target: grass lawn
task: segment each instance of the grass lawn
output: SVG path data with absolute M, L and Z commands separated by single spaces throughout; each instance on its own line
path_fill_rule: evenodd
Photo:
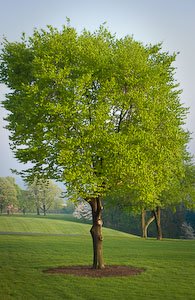
M 30 300 L 37 299 L 44 300 L 55 299 L 53 300 L 63 299 L 67 300 L 72 299 L 87 299 L 92 300 L 101 299 L 114 300 L 135 299 L 178 300 L 176 299 L 186 300 L 195 299 L 195 241 L 171 240 L 156 241 L 152 239 L 146 240 L 111 230 L 104 229 L 104 255 L 106 264 L 143 267 L 147 270 L 140 275 L 129 277 L 103 278 L 95 278 L 79 277 L 67 275 L 57 275 L 45 274 L 42 271 L 48 268 L 60 266 L 77 265 L 89 265 L 92 261 L 92 245 L 91 238 L 88 232 L 90 226 L 86 224 L 73 223 L 72 221 L 57 220 L 48 218 L 18 217 L 12 217 L 0 216 L 0 231 L 31 232 L 43 233 L 40 235 L 0 235 L 0 299 L 4 300 L 15 299 L 23 299 Z M 64 234 L 68 234 L 63 236 L 50 236 L 51 233 Z
M 63 215 L 59 215 L 35 216 L 37 215 L 24 216 L 18 215 L 14 216 L 10 216 L 4 215 L 0 216 L 0 232 L 14 233 L 36 233 L 49 234 L 80 235 L 85 235 L 89 236 L 89 231 L 92 225 L 88 224 L 84 224 L 70 215 L 61 214 Z M 126 233 L 106 228 L 103 229 L 104 236 L 128 236 L 133 236 Z

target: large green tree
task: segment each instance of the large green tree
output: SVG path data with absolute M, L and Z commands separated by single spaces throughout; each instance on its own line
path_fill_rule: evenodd
M 74 199 L 85 199 L 92 207 L 93 224 L 91 231 L 94 252 L 93 261 L 93 268 L 104 268 L 102 249 L 102 198 L 114 191 L 121 192 L 133 190 L 137 200 L 157 206 L 159 194 L 170 182 L 175 173 L 182 177 L 183 169 L 183 158 L 188 137 L 182 126 L 187 111 L 180 103 L 178 90 L 173 78 L 174 72 L 172 65 L 176 56 L 162 52 L 161 45 L 145 46 L 128 36 L 119 40 L 102 26 L 96 32 L 92 33 L 85 30 L 79 35 L 74 28 L 65 25 L 61 31 L 49 26 L 47 30 L 35 30 L 32 36 L 27 39 L 23 36 L 20 42 L 11 43 L 5 39 L 1 57 L 1 82 L 5 83 L 11 90 L 3 104 L 10 113 L 7 118 L 12 148 L 17 159 L 24 163 L 31 162 L 34 166 L 23 173 L 29 180 L 35 176 L 58 179 L 65 182 L 69 195 Z

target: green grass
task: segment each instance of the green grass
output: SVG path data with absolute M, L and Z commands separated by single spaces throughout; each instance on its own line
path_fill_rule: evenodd
M 89 231 L 92 225 L 88 224 L 79 223 L 77 219 L 75 219 L 70 215 L 57 215 L 39 216 L 22 216 L 18 215 L 9 217 L 4 215 L 0 217 L 0 232 L 5 232 L 10 233 L 12 232 L 27 233 L 57 234 L 74 235 L 89 235 Z M 130 237 L 132 235 L 118 231 L 106 228 L 103 228 L 103 232 L 104 236 L 126 236 Z
M 195 299 L 195 241 L 171 240 L 164 240 L 160 242 L 152 239 L 146 240 L 104 229 L 104 251 L 105 263 L 110 264 L 131 265 L 139 267 L 143 267 L 147 270 L 140 275 L 129 277 L 103 278 L 90 278 L 62 275 L 56 275 L 46 274 L 41 271 L 51 267 L 70 265 L 87 265 L 91 263 L 92 257 L 92 245 L 90 236 L 88 233 L 89 225 L 76 223 L 69 221 L 59 220 L 44 218 L 22 217 L 6 217 L 4 216 L 0 218 L 0 231 L 13 231 L 13 228 L 21 232 L 32 230 L 44 233 L 40 236 L 16 235 L 0 235 L 0 299 L 4 300 L 21 299 L 32 300 L 36 299 L 45 300 L 55 299 L 96 300 L 100 299 L 113 300 L 155 299 L 158 300 L 186 300 Z M 45 234 L 54 233 L 60 233 L 77 232 L 79 236 L 50 236 Z

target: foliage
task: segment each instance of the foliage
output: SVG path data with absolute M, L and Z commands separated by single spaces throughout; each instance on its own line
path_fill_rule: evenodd
M 135 215 L 129 208 L 129 210 L 125 210 L 119 205 L 107 206 L 105 203 L 103 212 L 104 226 L 107 227 L 129 233 L 135 234 L 141 236 L 141 228 L 140 217 L 139 215 Z
M 26 190 L 21 189 L 20 186 L 17 185 L 16 187 L 17 189 L 17 203 L 18 211 L 20 212 L 22 211 L 24 215 L 27 211 L 33 211 L 33 205 L 31 200 L 30 202 L 28 191 Z
M 185 216 L 186 222 L 189 223 L 190 223 L 190 224 L 194 229 L 195 227 L 195 211 L 193 210 L 194 211 L 187 210 Z
M 162 52 L 160 44 L 145 46 L 128 36 L 118 40 L 103 26 L 93 33 L 85 30 L 79 35 L 74 28 L 65 25 L 60 32 L 49 25 L 47 30 L 35 30 L 32 36 L 27 40 L 24 34 L 20 42 L 11 43 L 5 40 L 1 60 L 0 77 L 2 82 L 8 85 L 12 92 L 8 94 L 3 104 L 10 113 L 7 119 L 8 123 L 7 127 L 11 133 L 12 148 L 17 159 L 24 163 L 31 162 L 34 166 L 22 174 L 29 179 L 39 175 L 64 181 L 71 196 L 76 199 L 81 198 L 88 199 L 109 194 L 116 190 L 121 193 L 134 193 L 134 203 L 142 203 L 148 206 L 155 206 L 159 204 L 159 196 L 176 178 L 184 177 L 184 162 L 186 155 L 186 144 L 188 140 L 188 135 L 182 127 L 186 114 L 186 110 L 179 101 L 180 92 L 174 80 L 174 68 L 172 64 L 177 56 Z
M 184 175 L 181 179 L 181 177 L 175 177 L 174 181 L 170 182 L 170 184 L 168 188 L 164 191 L 160 198 L 161 203 L 161 207 L 167 207 L 167 206 L 173 209 L 173 211 L 176 206 L 183 204 L 187 209 L 191 209 L 191 210 L 195 208 L 195 167 L 189 159 L 184 165 Z
M 75 206 L 73 202 L 71 201 L 66 201 L 63 208 L 63 213 L 68 214 L 73 214 L 74 210 L 75 210 Z
M 35 178 L 33 182 L 28 184 L 28 188 L 27 192 L 29 197 L 34 204 L 37 210 L 37 213 L 40 214 L 40 210 L 42 210 L 44 214 L 51 208 L 56 208 L 56 204 L 58 206 L 60 202 L 62 205 L 62 199 L 60 198 L 62 194 L 62 190 L 55 184 L 50 180 L 39 179 Z
M 193 210 L 195 206 L 195 167 L 189 156 L 184 161 L 184 172 L 183 177 L 175 176 L 167 186 L 162 192 L 158 199 L 158 204 L 162 209 L 162 224 L 163 234 L 165 237 L 178 238 L 181 236 L 181 226 L 185 219 L 185 212 L 188 210 Z M 115 219 L 115 225 L 119 221 L 117 213 L 122 214 L 122 218 L 126 219 L 127 215 L 129 215 L 129 219 L 133 219 L 132 212 L 135 216 L 136 222 L 141 218 L 136 216 L 139 212 L 141 214 L 142 209 L 144 209 L 146 219 L 150 220 L 151 215 L 153 209 L 154 209 L 153 205 L 140 201 L 136 201 L 135 194 L 134 190 L 131 193 L 119 195 L 114 195 L 108 202 L 108 210 L 111 215 L 110 217 Z M 120 220 L 122 231 L 125 227 L 125 232 L 140 232 L 138 224 L 132 231 L 132 226 L 129 222 L 129 220 L 123 221 Z M 154 232 L 155 232 L 154 226 L 150 225 L 149 236 L 155 236 Z M 112 220 L 110 226 L 114 226 L 113 221 Z M 109 215 L 105 217 L 109 220 Z M 193 218 L 189 221 L 192 223 Z M 123 224 L 126 222 L 126 226 Z M 114 209 L 112 207 L 115 205 Z
M 125 232 L 133 234 L 140 236 L 142 235 L 141 228 L 141 214 L 136 214 L 132 211 L 131 206 L 128 210 L 119 205 L 108 207 L 105 204 L 103 214 L 104 226 Z M 161 214 L 161 221 L 163 234 L 164 238 L 180 238 L 183 234 L 181 230 L 182 223 L 187 222 L 194 228 L 194 212 L 186 209 L 184 205 L 178 205 L 173 209 L 169 207 L 162 209 Z M 148 237 L 156 237 L 156 227 L 154 222 L 148 227 Z M 146 214 L 146 221 L 151 217 L 151 212 L 147 211 Z
M 4 208 L 5 209 L 6 209 L 8 213 L 12 212 L 15 206 L 16 207 L 17 207 L 17 203 L 18 189 L 17 185 L 15 183 L 15 179 L 12 177 L 0 177 L 0 204 L 1 214 Z

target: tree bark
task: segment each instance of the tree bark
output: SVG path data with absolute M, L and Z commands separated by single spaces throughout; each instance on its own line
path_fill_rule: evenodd
M 98 196 L 97 198 L 91 199 L 89 202 L 90 205 L 92 210 L 92 217 L 93 223 L 92 227 L 90 231 L 92 237 L 93 245 L 93 268 L 96 269 L 101 269 L 105 268 L 103 258 L 103 247 L 102 224 L 103 224 L 102 219 L 102 205 L 101 200 Z
M 147 238 L 148 237 L 148 233 L 147 235 L 149 225 L 154 221 L 155 217 L 156 216 L 152 215 L 151 216 L 146 223 L 145 219 L 146 215 L 146 211 L 144 210 L 142 210 L 142 236 L 143 238 Z
M 162 235 L 161 220 L 161 211 L 159 206 L 155 209 L 157 210 L 153 210 L 154 218 L 155 216 L 155 221 L 157 229 L 157 238 L 158 240 L 162 240 Z
M 147 236 L 145 232 L 145 221 L 146 211 L 143 209 L 141 213 L 141 219 L 142 233 L 142 238 L 146 238 Z
M 37 209 L 37 215 L 40 215 L 40 210 L 38 206 Z
M 43 208 L 44 216 L 46 216 L 46 205 L 44 203 Z

